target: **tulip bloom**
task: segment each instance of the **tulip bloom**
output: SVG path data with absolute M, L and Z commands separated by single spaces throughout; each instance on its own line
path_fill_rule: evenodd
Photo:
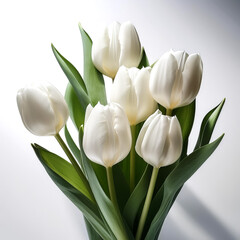
M 110 101 L 118 103 L 122 106 L 126 113 L 131 126 L 143 121 L 156 110 L 157 104 L 150 94 L 149 88 L 150 68 L 143 68 L 140 70 L 134 67 L 132 68 L 126 68 L 125 66 L 121 66 L 118 71 L 113 84 L 111 94 Z
M 89 159 L 108 168 L 119 162 L 125 158 L 128 154 L 130 150 L 131 146 L 131 135 L 130 126 L 126 115 L 124 111 L 121 106 L 115 103 L 111 103 L 108 105 L 104 106 L 99 103 L 93 108 L 89 104 L 86 110 L 83 140 L 83 148 L 85 153 Z
M 111 25 L 105 28 L 103 33 L 100 35 L 98 40 L 93 41 L 92 50 L 92 60 L 96 68 L 105 75 L 114 78 L 118 70 L 121 65 L 125 65 L 127 67 L 137 67 L 141 60 L 142 54 L 142 50 L 138 35 L 134 26 L 130 22 L 126 22 L 122 24 L 114 21 Z
M 201 84 L 202 74 L 202 62 L 200 56 L 197 54 L 193 54 L 189 55 L 185 52 L 181 51 L 173 52 L 175 51 L 171 51 L 164 54 L 158 61 L 154 66 L 151 73 L 150 82 L 150 91 L 153 97 L 156 101 L 167 109 L 172 109 L 190 104 L 195 98 L 199 90 Z
M 58 134 L 67 121 L 69 114 L 68 108 L 63 96 L 61 94 L 54 86 L 49 83 L 41 84 L 43 83 L 36 83 L 27 86 L 19 90 L 17 94 L 17 102 L 19 111 L 23 122 L 26 128 L 31 132 L 36 135 L 41 136 L 45 136 L 54 135 Z
M 158 110 L 148 118 L 144 124 L 139 134 L 136 144 L 136 152 L 149 164 L 156 168 L 160 168 L 160 167 L 169 165 L 173 163 L 180 157 L 182 148 L 182 137 L 181 128 L 177 118 L 164 115 Z

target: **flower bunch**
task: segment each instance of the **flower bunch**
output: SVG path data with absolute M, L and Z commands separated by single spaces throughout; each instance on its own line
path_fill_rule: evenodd
M 223 136 L 210 143 L 211 136 L 225 100 L 206 114 L 202 122 L 197 142 L 193 152 L 188 153 L 188 139 L 193 125 L 195 112 L 195 100 L 201 85 L 203 67 L 201 57 L 197 54 L 188 54 L 184 51 L 168 51 L 153 65 L 149 64 L 145 51 L 141 44 L 135 27 L 129 22 L 121 24 L 115 22 L 105 29 L 94 43 L 80 25 L 84 54 L 84 76 L 52 46 L 53 52 L 59 64 L 69 81 L 65 94 L 65 99 L 51 83 L 42 83 L 29 85 L 18 92 L 17 97 L 18 108 L 24 124 L 29 131 L 40 136 L 54 136 L 64 150 L 69 161 L 65 160 L 59 156 L 36 144 L 32 144 L 34 151 L 49 175 L 56 184 L 63 192 L 82 212 L 85 218 L 90 239 L 102 239 L 107 240 L 118 239 L 122 240 L 143 239 L 148 240 L 157 239 L 167 214 L 184 184 L 206 160 L 218 146 Z M 79 143 L 75 142 L 71 136 L 66 124 L 69 114 L 79 136 Z M 112 90 L 107 103 L 104 77 L 112 77 Z M 58 132 L 65 126 L 65 133 L 67 145 Z

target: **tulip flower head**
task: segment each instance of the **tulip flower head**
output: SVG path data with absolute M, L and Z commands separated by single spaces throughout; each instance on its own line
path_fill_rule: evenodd
M 193 54 L 189 55 L 183 51 L 169 51 L 162 56 L 153 67 L 151 74 L 150 81 L 150 91 L 153 97 L 156 101 L 167 109 L 172 109 L 190 104 L 196 97 L 198 93 L 201 84 L 202 74 L 202 62 L 200 56 L 197 54 Z
M 100 164 L 108 168 L 119 162 L 125 158 L 128 154 L 130 150 L 132 141 L 130 127 L 127 117 L 124 111 L 121 106 L 115 103 L 111 103 L 108 105 L 104 106 L 99 103 L 93 108 L 90 104 L 86 110 L 84 129 L 83 142 L 83 148 L 85 153 L 89 159 L 98 164 Z
M 158 110 L 148 118 L 145 122 L 140 132 L 137 140 L 135 149 L 139 156 L 141 156 L 146 162 L 154 167 L 158 168 L 169 165 L 173 163 L 180 157 L 182 149 L 182 136 L 181 129 L 180 125 L 176 116 L 172 117 L 164 115 Z
M 137 67 L 141 60 L 142 54 L 142 50 L 138 35 L 134 26 L 130 22 L 126 22 L 122 24 L 117 22 L 113 22 L 110 26 L 106 27 L 103 32 L 96 41 L 93 41 L 92 50 L 92 60 L 96 68 L 105 75 L 109 77 L 114 78 L 118 70 L 121 65 L 125 65 L 127 67 Z
M 45 82 L 46 83 L 34 83 L 29 85 L 24 88 L 20 89 L 17 94 L 17 102 L 19 111 L 23 122 L 26 128 L 32 133 L 39 136 L 43 136 L 56 135 L 62 128 L 65 124 L 69 116 L 68 108 L 63 96 L 61 94 L 54 86 L 49 83 Z
M 150 93 L 149 88 L 150 68 L 142 68 L 141 70 L 135 67 L 131 68 L 126 68 L 125 66 L 121 66 L 118 71 L 114 80 L 111 93 L 110 101 L 118 103 L 122 106 L 126 113 L 131 126 L 143 121 L 156 110 L 157 106 L 156 101 L 152 97 Z

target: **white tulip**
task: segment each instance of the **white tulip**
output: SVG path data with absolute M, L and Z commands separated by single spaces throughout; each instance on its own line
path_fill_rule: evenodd
M 202 62 L 201 57 L 197 54 L 193 54 L 189 55 L 183 51 L 171 51 L 164 54 L 158 61 L 154 66 L 151 73 L 150 82 L 150 91 L 153 97 L 156 101 L 167 109 L 172 109 L 190 104 L 196 97 L 198 93 L 201 84 L 202 74 Z
M 112 88 L 110 99 L 110 101 L 118 103 L 122 106 L 126 113 L 131 126 L 132 125 L 135 125 L 147 119 L 147 117 L 153 113 L 157 108 L 157 103 L 152 97 L 150 93 L 149 88 L 150 68 L 142 68 L 141 70 L 135 67 L 131 68 L 126 68 L 125 66 L 121 66 L 118 71 L 115 78 Z
M 111 103 L 108 105 L 104 106 L 99 103 L 93 108 L 89 104 L 86 110 L 84 129 L 83 142 L 83 148 L 85 153 L 89 159 L 98 164 L 100 164 L 108 168 L 119 162 L 125 158 L 128 154 L 130 150 L 132 141 L 130 127 L 127 117 L 124 111 L 121 106 L 115 103 Z
M 96 68 L 105 75 L 114 78 L 118 70 L 121 65 L 125 65 L 127 67 L 137 67 L 141 60 L 142 54 L 142 50 L 138 35 L 134 26 L 130 22 L 126 22 L 122 24 L 117 22 L 113 22 L 110 26 L 106 27 L 103 32 L 96 41 L 93 41 L 92 50 L 92 60 Z
M 49 83 L 43 83 L 38 83 L 31 84 L 19 90 L 17 94 L 17 102 L 19 111 L 23 122 L 26 128 L 35 135 L 42 136 L 56 135 L 62 128 L 65 124 L 68 118 L 69 114 L 68 108 L 63 96 L 61 94 L 54 86 Z
M 181 128 L 177 118 L 164 115 L 158 110 L 148 118 L 144 124 L 140 132 L 137 140 L 135 149 L 139 156 L 140 156 L 149 164 L 157 168 L 169 165 L 173 163 L 180 157 L 182 148 L 182 137 Z

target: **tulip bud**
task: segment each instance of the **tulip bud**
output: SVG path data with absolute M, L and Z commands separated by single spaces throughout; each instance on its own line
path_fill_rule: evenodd
M 135 125 L 147 119 L 147 117 L 153 113 L 157 109 L 157 104 L 150 94 L 149 88 L 150 68 L 143 68 L 140 70 L 134 67 L 132 68 L 126 68 L 125 66 L 121 66 L 118 71 L 115 78 L 112 88 L 110 100 L 117 103 L 121 105 L 125 111 L 127 115 L 130 125 Z
M 202 74 L 202 64 L 201 57 L 197 54 L 192 54 L 189 56 L 186 52 L 180 51 L 175 52 L 171 51 L 164 54 L 158 61 L 154 66 L 151 73 L 150 82 L 150 91 L 153 97 L 156 101 L 167 109 L 172 109 L 190 104 L 195 98 L 199 90 L 201 84 Z
M 27 86 L 19 90 L 17 94 L 17 102 L 19 111 L 23 122 L 26 128 L 32 133 L 39 136 L 43 136 L 56 135 L 62 128 L 65 124 L 68 118 L 69 114 L 68 108 L 63 96 L 61 94 L 54 86 L 49 83 L 41 84 L 43 83 L 36 83 Z
M 103 33 L 99 37 L 99 39 L 93 42 L 92 49 L 92 60 L 96 68 L 105 75 L 114 78 L 118 70 L 121 65 L 125 65 L 127 67 L 137 67 L 141 60 L 142 54 L 142 50 L 138 35 L 134 26 L 130 22 L 126 22 L 122 24 L 114 21 L 111 25 L 105 28 Z
M 158 110 L 148 118 L 144 124 L 140 132 L 137 140 L 135 149 L 139 156 L 141 156 L 146 162 L 154 167 L 158 168 L 169 165 L 173 163 L 180 157 L 182 148 L 182 137 L 181 128 L 177 118 L 164 115 Z
M 124 111 L 121 106 L 115 103 L 111 103 L 108 105 L 104 106 L 99 103 L 93 108 L 89 104 L 86 110 L 83 140 L 83 148 L 85 153 L 89 159 L 93 161 L 106 167 L 111 167 L 125 158 L 128 154 L 130 150 L 132 141 L 131 136 L 130 126 L 126 115 Z

